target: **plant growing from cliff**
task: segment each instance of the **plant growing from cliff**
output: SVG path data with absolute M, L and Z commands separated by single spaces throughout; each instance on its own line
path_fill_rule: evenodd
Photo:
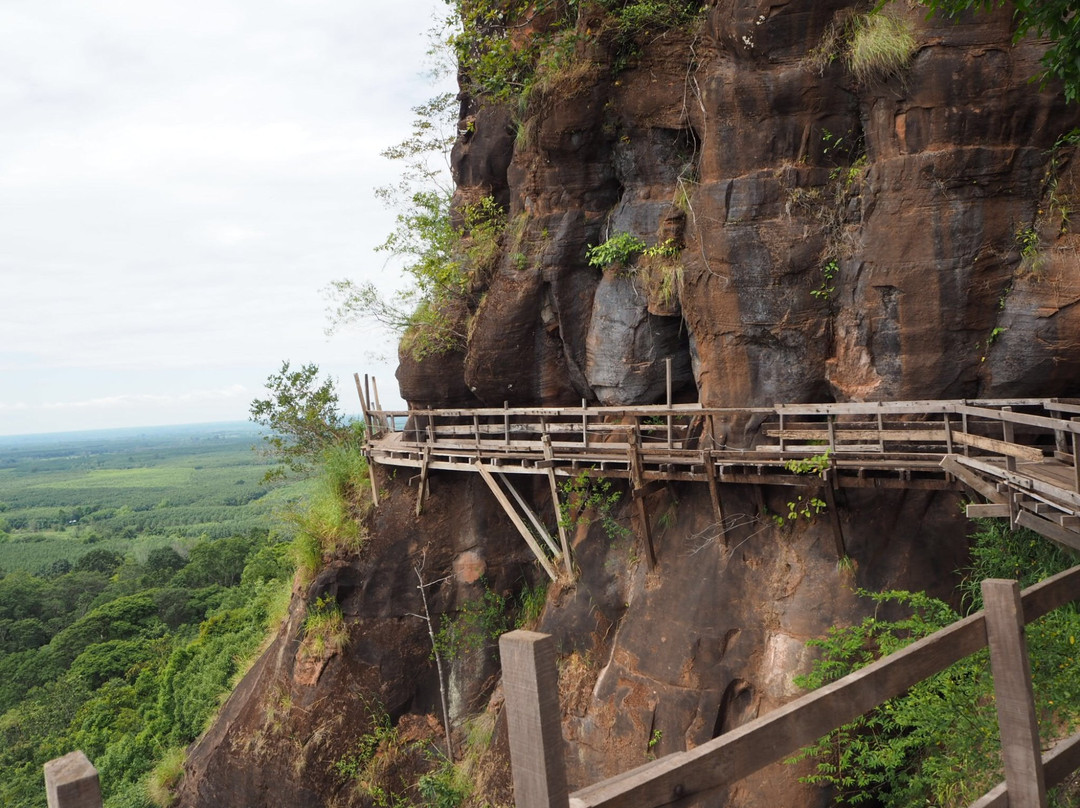
M 887 8 L 888 3 L 882 2 L 868 12 L 856 13 L 846 9 L 840 12 L 826 31 L 821 42 L 808 54 L 807 65 L 820 72 L 839 58 L 857 81 L 864 84 L 888 79 L 902 73 L 909 63 L 917 48 L 913 26 L 909 21 Z
M 608 538 L 614 541 L 628 535 L 631 532 L 614 518 L 613 511 L 621 497 L 621 493 L 613 489 L 610 481 L 601 477 L 590 477 L 585 470 L 575 477 L 569 478 L 560 485 L 561 498 L 559 503 L 560 523 L 566 530 L 574 530 L 581 526 L 586 526 L 599 519 Z
M 1014 10 L 1013 42 L 1017 43 L 1030 35 L 1036 38 L 1050 40 L 1051 44 L 1041 58 L 1043 85 L 1052 78 L 1062 81 L 1064 94 L 1067 100 L 1074 102 L 1080 98 L 1080 37 L 1074 0 L 1017 0 L 1012 3 Z M 953 18 L 969 10 L 987 11 L 1004 6 L 1006 0 L 925 0 L 924 4 L 934 13 L 940 13 Z
M 815 455 L 802 459 L 792 459 L 784 463 L 784 468 L 796 474 L 805 475 L 815 475 L 824 478 L 827 471 L 831 465 L 831 451 L 827 449 L 824 453 Z
M 447 658 L 455 659 L 490 648 L 494 650 L 499 636 L 511 628 L 507 598 L 484 585 L 483 593 L 478 599 L 466 601 L 453 619 L 443 621 L 435 637 L 433 652 L 437 651 Z
M 300 648 L 301 655 L 318 659 L 342 652 L 348 641 L 348 631 L 340 605 L 332 597 L 322 596 L 309 606 L 303 625 L 303 637 Z
M 820 286 L 815 289 L 811 290 L 810 294 L 817 299 L 826 300 L 830 299 L 835 289 L 835 279 L 839 271 L 839 265 L 837 259 L 833 258 L 826 261 L 821 267 L 822 279 Z

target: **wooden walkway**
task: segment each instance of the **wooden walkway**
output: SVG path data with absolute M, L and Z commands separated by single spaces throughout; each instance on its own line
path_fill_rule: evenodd
M 431 471 L 461 471 L 481 474 L 553 578 L 555 569 L 542 545 L 568 562 L 565 535 L 556 542 L 514 488 L 510 475 L 545 475 L 551 483 L 553 501 L 558 501 L 558 480 L 582 475 L 627 479 L 642 512 L 650 560 L 654 561 L 643 494 L 649 484 L 688 480 L 708 484 L 718 523 L 724 525 L 722 486 L 732 483 L 796 486 L 815 490 L 830 507 L 838 553 L 843 554 L 843 540 L 833 506 L 836 488 L 970 489 L 986 501 L 968 507 L 969 516 L 1002 517 L 1080 551 L 1080 400 L 1050 399 L 974 400 L 782 405 L 770 408 L 706 408 L 696 404 L 608 407 L 534 407 L 387 411 L 372 403 L 369 383 L 356 378 L 367 427 L 366 455 L 372 463 L 416 469 L 419 486 L 416 512 L 421 511 Z M 736 446 L 728 433 L 753 435 L 747 446 Z

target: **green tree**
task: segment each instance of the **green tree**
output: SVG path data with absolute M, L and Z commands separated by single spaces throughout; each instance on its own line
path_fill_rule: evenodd
M 272 431 L 263 437 L 268 453 L 282 465 L 266 473 L 266 479 L 281 477 L 288 471 L 303 473 L 309 470 L 327 447 L 344 439 L 352 433 L 340 411 L 334 380 L 329 376 L 319 382 L 319 367 L 312 363 L 303 365 L 294 371 L 288 361 L 284 361 L 279 372 L 270 375 L 266 382 L 268 398 L 254 400 L 250 406 L 250 419 Z
M 1014 43 L 1031 34 L 1050 40 L 1052 44 L 1042 58 L 1044 80 L 1051 77 L 1063 81 L 1065 98 L 1075 102 L 1080 96 L 1080 18 L 1075 0 L 1009 0 L 1014 9 Z M 952 17 L 969 10 L 988 11 L 1006 5 L 1006 0 L 926 0 L 925 4 L 933 11 Z

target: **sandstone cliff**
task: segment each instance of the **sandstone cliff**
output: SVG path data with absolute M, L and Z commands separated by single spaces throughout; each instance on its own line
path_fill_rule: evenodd
M 841 59 L 822 58 L 822 48 L 861 7 L 847 2 L 717 0 L 696 23 L 643 36 L 621 71 L 599 12 L 576 19 L 573 69 L 553 70 L 518 110 L 465 95 L 453 166 L 460 200 L 490 195 L 509 210 L 499 263 L 467 305 L 468 341 L 458 351 L 418 360 L 404 353 L 398 376 L 404 396 L 414 405 L 655 402 L 663 397 L 663 358 L 672 357 L 680 398 L 716 406 L 811 401 L 1077 394 L 1080 371 L 1080 239 L 1069 229 L 1068 212 L 1080 179 L 1066 134 L 1080 122 L 1080 110 L 1065 105 L 1058 87 L 1031 84 L 1043 46 L 1038 42 L 1011 43 L 1010 10 L 945 22 L 904 1 L 889 8 L 915 34 L 911 61 L 900 71 L 856 77 Z M 579 530 L 573 545 L 580 578 L 551 587 L 539 628 L 555 635 L 561 654 L 570 774 L 573 788 L 714 736 L 795 696 L 791 678 L 809 663 L 804 641 L 860 614 L 851 586 L 921 588 L 946 597 L 964 557 L 966 528 L 952 497 L 924 492 L 853 494 L 839 505 L 854 569 L 839 568 L 822 524 L 777 527 L 761 513 L 782 507 L 779 492 L 732 488 L 725 503 L 733 521 L 726 546 L 720 539 L 706 495 L 690 486 L 652 494 L 649 512 L 663 515 L 656 570 L 646 571 L 633 535 L 613 542 L 596 526 Z M 437 473 L 422 517 L 412 516 L 416 488 L 377 472 L 388 497 L 371 524 L 372 539 L 358 557 L 339 559 L 296 599 L 294 616 L 191 754 L 181 805 L 373 805 L 334 773 L 333 765 L 370 728 L 369 705 L 376 699 L 396 721 L 437 712 L 438 692 L 414 571 L 422 557 L 437 613 L 452 613 L 487 587 L 509 593 L 537 579 L 524 546 L 478 481 Z M 349 618 L 351 642 L 343 653 L 314 663 L 297 653 L 301 602 L 333 594 Z M 723 805 L 812 805 L 826 797 L 798 785 L 791 767 L 777 766 L 738 786 Z M 622 231 L 677 250 L 634 273 L 590 267 L 585 250 Z M 456 719 L 498 707 L 496 669 L 482 658 L 459 664 L 454 679 Z M 484 761 L 479 802 L 507 803 L 506 755 L 498 731 Z M 543 486 L 527 492 L 542 514 L 554 511 Z M 730 424 L 727 439 L 736 444 L 752 424 Z

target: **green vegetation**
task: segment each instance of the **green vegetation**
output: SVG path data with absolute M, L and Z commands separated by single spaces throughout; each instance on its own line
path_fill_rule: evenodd
M 1075 101 L 1080 97 L 1080 29 L 1074 0 L 1015 0 L 1014 5 L 1014 21 L 1013 42 L 1017 42 L 1029 36 L 1051 40 L 1051 45 L 1042 58 L 1043 72 L 1041 77 L 1044 83 L 1051 78 L 1061 80 L 1066 100 Z M 953 17 L 970 10 L 987 11 L 1005 5 L 1005 0 L 927 0 L 924 4 L 933 12 Z
M 115 440 L 6 439 L 0 446 L 0 511 L 4 520 L 0 548 L 0 804 L 20 808 L 45 805 L 40 768 L 48 760 L 77 748 L 85 751 L 100 772 L 106 808 L 145 808 L 168 805 L 182 773 L 184 750 L 207 727 L 223 699 L 288 611 L 297 548 L 313 541 L 320 567 L 325 553 L 358 548 L 367 470 L 353 429 L 342 421 L 330 383 L 317 385 L 318 368 L 309 365 L 294 374 L 287 364 L 268 383 L 273 395 L 252 413 L 278 431 L 269 444 L 283 463 L 322 472 L 314 479 L 268 489 L 258 481 L 271 468 L 250 449 L 259 432 L 249 425 L 218 430 L 186 428 Z M 336 602 L 314 602 L 304 625 L 303 652 L 318 657 L 341 649 L 348 638 L 344 618 Z M 276 512 L 289 508 L 299 534 L 296 543 L 269 529 Z M 305 511 L 293 503 L 308 490 L 315 495 Z
M 784 468 L 796 474 L 804 475 L 808 475 L 812 474 L 824 478 L 826 472 L 830 467 L 832 463 L 831 458 L 831 450 L 827 449 L 825 452 L 802 459 L 792 459 L 784 463 Z
M 865 84 L 875 81 L 883 81 L 901 74 L 908 66 L 917 48 L 913 26 L 908 20 L 888 8 L 884 2 L 868 12 L 843 14 L 827 29 L 822 41 L 809 55 L 807 64 L 820 72 L 839 58 L 858 82 Z
M 328 376 L 318 385 L 319 368 L 313 364 L 304 365 L 294 371 L 285 360 L 279 372 L 268 376 L 266 383 L 269 398 L 254 400 L 250 407 L 251 420 L 270 430 L 263 438 L 269 456 L 274 458 L 282 465 L 265 473 L 266 481 L 282 477 L 287 471 L 307 472 L 322 459 L 322 453 L 331 447 L 353 442 L 362 435 L 362 423 L 346 423 L 339 410 L 334 380 Z
M 289 594 L 291 574 L 286 543 L 262 530 L 194 545 L 185 559 L 168 547 L 149 553 L 143 561 L 95 550 L 96 558 L 62 574 L 44 578 L 20 571 L 0 577 L 0 804 L 22 808 L 46 804 L 40 769 L 45 761 L 77 748 L 85 751 L 99 770 L 107 808 L 167 804 L 182 763 L 182 749 L 202 733 L 237 676 L 282 613 L 280 604 Z
M 332 764 L 333 771 L 344 783 L 352 783 L 360 795 L 377 808 L 458 808 L 471 794 L 471 786 L 460 770 L 425 741 L 405 741 L 386 712 L 378 705 L 369 708 L 371 728 L 357 739 L 351 750 Z M 418 770 L 426 772 L 414 783 L 410 774 Z
M 632 532 L 616 520 L 613 512 L 621 497 L 621 492 L 614 490 L 610 481 L 602 477 L 590 477 L 586 471 L 582 471 L 578 476 L 565 480 L 560 486 L 561 497 L 559 503 L 560 523 L 566 530 L 574 530 L 580 526 L 586 526 L 599 519 L 608 538 L 614 541 L 626 537 Z
M 839 805 L 873 804 L 889 808 L 924 804 L 945 807 L 967 805 L 1002 779 L 988 652 L 984 649 L 925 681 L 802 751 L 795 760 L 812 759 L 816 770 L 806 780 L 835 787 Z M 854 627 L 831 630 L 826 638 L 811 642 L 824 652 L 810 674 L 796 681 L 804 687 L 817 688 L 958 620 L 960 616 L 944 603 L 917 592 L 859 593 L 879 604 L 874 614 Z M 1074 605 L 1064 607 L 1029 625 L 1026 630 L 1043 741 L 1072 732 L 1080 721 L 1080 687 L 1076 641 L 1080 634 L 1080 614 Z M 1076 563 L 1076 559 L 1030 531 L 1010 531 L 997 522 L 982 522 L 972 549 L 972 565 L 962 585 L 963 598 L 972 610 L 981 608 L 980 582 L 987 578 L 1016 578 L 1026 587 Z

